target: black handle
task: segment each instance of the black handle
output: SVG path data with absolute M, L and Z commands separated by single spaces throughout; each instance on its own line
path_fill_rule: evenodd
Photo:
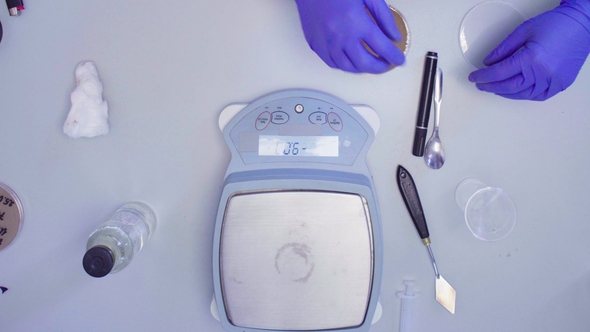
M 10 9 L 10 8 L 21 7 L 24 5 L 22 0 L 6 0 L 7 7 Z
M 409 172 L 403 167 L 400 164 L 398 167 L 397 182 L 406 206 L 410 214 L 421 239 L 429 238 L 429 232 L 416 186 Z
M 428 130 L 425 128 L 418 128 L 418 126 L 415 130 L 414 143 L 412 151 L 412 154 L 415 156 L 420 157 L 424 156 L 424 152 L 425 148 L 427 134 Z

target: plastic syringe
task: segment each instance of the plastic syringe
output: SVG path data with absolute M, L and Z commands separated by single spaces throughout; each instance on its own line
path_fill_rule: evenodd
M 410 332 L 412 328 L 413 318 L 414 303 L 416 298 L 420 297 L 420 292 L 414 292 L 412 288 L 414 287 L 415 282 L 411 280 L 405 280 L 404 283 L 406 286 L 405 292 L 397 292 L 397 296 L 402 299 L 400 319 L 400 332 Z

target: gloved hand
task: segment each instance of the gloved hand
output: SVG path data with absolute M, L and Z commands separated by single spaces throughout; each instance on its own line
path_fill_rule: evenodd
M 384 0 L 296 0 L 303 30 L 306 39 L 311 48 L 318 54 L 323 61 L 331 67 L 354 73 L 364 72 L 373 73 L 381 73 L 387 71 L 393 65 L 401 65 L 405 59 L 403 54 L 391 41 L 399 41 L 402 37 L 396 26 L 395 21 L 387 5 Z M 363 40 L 378 56 L 373 55 L 362 45 Z M 375 22 L 371 17 L 375 17 Z M 367 12 L 367 8 L 371 14 Z
M 478 89 L 496 94 L 511 99 L 545 100 L 564 90 L 572 84 L 589 54 L 590 50 L 590 0 L 563 0 L 559 6 L 527 21 L 518 27 L 495 49 L 482 61 L 489 67 L 472 72 L 469 76 L 469 80 L 475 83 Z

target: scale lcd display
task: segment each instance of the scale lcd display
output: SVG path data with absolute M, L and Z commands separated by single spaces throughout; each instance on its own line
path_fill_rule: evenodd
M 286 136 L 264 135 L 260 135 L 258 151 L 259 156 L 282 156 L 305 157 L 339 157 L 339 136 Z

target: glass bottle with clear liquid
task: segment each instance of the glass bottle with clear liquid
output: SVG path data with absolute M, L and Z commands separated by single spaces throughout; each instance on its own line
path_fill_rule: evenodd
M 86 272 L 93 277 L 102 277 L 110 273 L 116 273 L 126 267 L 140 250 L 151 236 L 156 227 L 157 221 L 156 215 L 152 209 L 146 204 L 139 202 L 132 202 L 124 205 L 117 210 L 109 217 L 107 221 L 100 225 L 90 236 L 87 243 L 87 251 L 83 259 L 83 265 Z

